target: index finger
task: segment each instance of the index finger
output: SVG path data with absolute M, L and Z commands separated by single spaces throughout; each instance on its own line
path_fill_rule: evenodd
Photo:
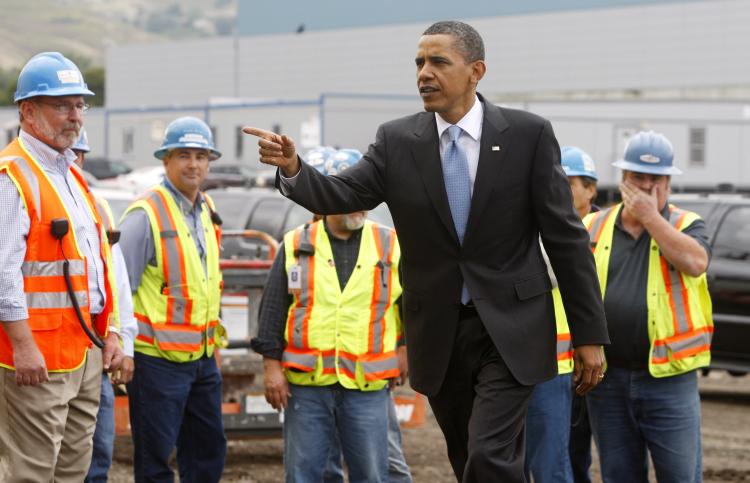
M 263 139 L 272 140 L 277 140 L 278 135 L 274 132 L 250 126 L 247 126 L 242 129 L 243 133 L 252 135 Z

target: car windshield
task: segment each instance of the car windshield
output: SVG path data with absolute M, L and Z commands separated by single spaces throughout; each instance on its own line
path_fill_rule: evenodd
M 229 165 L 212 165 L 209 172 L 225 174 L 236 174 L 239 172 L 239 168 L 235 166 Z
M 708 201 L 690 200 L 675 200 L 674 204 L 683 209 L 689 210 L 694 212 L 700 215 L 703 219 L 707 219 L 712 211 L 716 207 L 716 203 L 706 202 Z

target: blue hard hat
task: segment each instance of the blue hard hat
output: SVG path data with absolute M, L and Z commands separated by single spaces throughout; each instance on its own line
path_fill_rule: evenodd
M 38 96 L 64 96 L 75 95 L 94 96 L 93 92 L 89 90 L 78 67 L 71 61 L 58 52 L 45 52 L 36 55 L 29 60 L 20 72 L 14 97 L 15 104 L 22 100 Z
M 87 134 L 85 128 L 81 127 L 80 135 L 76 143 L 70 148 L 75 151 L 79 151 L 87 153 L 91 150 L 88 143 L 88 139 Z
M 567 176 L 578 176 L 587 177 L 597 181 L 598 177 L 596 173 L 595 165 L 593 160 L 586 152 L 579 148 L 571 146 L 563 146 L 561 149 L 561 164 Z
M 182 117 L 171 122 L 166 128 L 162 145 L 159 149 L 154 152 L 154 156 L 158 159 L 163 160 L 167 153 L 173 149 L 184 148 L 191 148 L 204 149 L 209 151 L 209 159 L 212 161 L 221 157 L 221 154 L 214 146 L 213 138 L 211 130 L 207 124 L 201 120 L 194 117 Z
M 305 158 L 306 162 L 323 174 L 328 175 L 335 175 L 356 164 L 362 158 L 362 153 L 355 149 L 341 149 L 337 150 L 331 147 L 318 147 L 309 150 Z
M 673 165 L 674 152 L 672 144 L 664 135 L 651 131 L 642 131 L 633 136 L 627 143 L 623 159 L 614 162 L 613 166 L 629 171 L 658 175 L 680 175 L 682 171 Z

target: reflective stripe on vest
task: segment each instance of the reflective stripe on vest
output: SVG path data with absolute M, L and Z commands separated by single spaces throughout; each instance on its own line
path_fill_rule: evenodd
M 713 327 L 705 327 L 695 330 L 690 307 L 687 299 L 688 295 L 683 274 L 675 269 L 664 257 L 660 255 L 660 262 L 661 272 L 668 297 L 671 312 L 674 335 L 668 338 L 655 340 L 652 361 L 657 364 L 669 362 L 668 352 L 671 348 L 673 359 L 680 359 L 694 355 L 699 352 L 709 350 L 713 331 Z M 669 221 L 674 228 L 680 231 L 689 212 L 670 206 Z
M 164 279 L 167 283 L 170 296 L 173 288 L 178 287 L 185 302 L 184 304 L 170 302 L 167 308 L 167 320 L 177 324 L 190 324 L 191 302 L 188 298 L 187 276 L 185 272 L 184 253 L 174 220 L 168 208 L 164 193 L 154 190 L 149 193 L 147 199 L 148 204 L 153 208 L 157 216 L 160 232 L 163 262 Z
M 10 162 L 14 162 L 22 173 L 31 190 L 31 195 L 34 201 L 34 203 L 37 221 L 41 221 L 41 211 L 39 208 L 41 204 L 41 195 L 39 185 L 36 176 L 31 168 L 23 157 L 15 157 L 10 156 L 6 157 L 0 158 L 0 163 L 8 161 Z
M 381 354 L 379 359 L 368 360 L 356 355 L 340 351 L 339 356 L 340 369 L 350 378 L 356 378 L 356 365 L 359 360 L 364 373 L 369 376 L 367 380 L 378 380 L 393 377 L 393 370 L 398 371 L 398 360 L 395 352 Z M 317 367 L 318 357 L 322 358 L 322 374 L 336 374 L 336 359 L 335 350 L 323 351 L 312 350 L 300 351 L 294 348 L 287 348 L 284 353 L 284 366 L 305 371 L 312 371 Z
M 385 312 L 390 307 L 391 289 L 391 258 L 396 234 L 388 228 L 373 225 L 373 233 L 379 261 L 374 274 L 369 336 L 368 353 L 380 353 L 384 352 L 383 337 L 385 329 Z
M 95 198 L 96 206 L 97 209 L 106 229 L 109 230 L 114 230 L 115 226 L 114 220 L 108 205 L 103 200 L 99 198 Z
M 558 334 L 557 339 L 557 360 L 560 361 L 565 360 L 572 359 L 573 355 L 573 349 L 571 335 L 568 333 L 564 334 Z
M 164 324 L 154 324 L 141 314 L 135 314 L 138 324 L 138 336 L 152 343 L 158 334 L 159 346 L 165 350 L 171 350 L 193 352 L 200 350 L 203 342 L 204 332 L 202 326 L 186 325 Z M 214 320 L 209 322 L 206 332 L 208 338 L 209 344 L 213 344 L 213 339 L 218 321 Z
M 314 301 L 314 281 L 315 257 L 311 256 L 299 256 L 297 259 L 300 270 L 301 289 L 296 298 L 296 303 L 290 319 L 287 324 L 288 338 L 290 345 L 297 348 L 308 348 L 308 324 Z M 294 233 L 294 250 L 297 254 L 301 244 L 308 246 L 314 246 L 314 240 L 316 239 L 319 222 L 312 225 L 307 224 Z
M 595 251 L 603 229 L 612 214 L 613 214 L 614 210 L 610 209 L 592 213 L 590 223 L 587 227 L 590 234 L 591 246 L 592 251 Z
M 649 261 L 648 287 L 646 291 L 649 322 L 649 337 L 652 345 L 649 366 L 652 375 L 659 377 L 674 375 L 707 365 L 710 360 L 710 344 L 713 328 L 710 303 L 705 276 L 690 277 L 677 271 L 660 252 L 655 241 L 651 239 Z M 606 290 L 606 280 L 615 221 L 623 205 L 619 205 L 591 215 L 584 220 L 589 231 L 596 260 L 603 297 Z M 670 205 L 668 222 L 676 229 L 681 231 L 699 218 L 696 214 L 682 210 Z M 666 310 L 654 305 L 661 290 L 656 282 L 663 284 Z M 661 334 L 670 334 L 665 337 L 654 336 L 657 332 Z M 606 233 L 605 245 L 600 243 Z M 694 304 L 690 303 L 691 297 L 695 297 Z M 697 308 L 697 313 L 692 313 Z

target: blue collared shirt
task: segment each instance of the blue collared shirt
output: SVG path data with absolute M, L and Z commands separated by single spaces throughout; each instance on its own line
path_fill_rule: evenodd
M 78 245 L 87 262 L 90 311 L 94 314 L 101 312 L 106 301 L 106 294 L 104 276 L 104 264 L 101 257 L 99 233 L 83 193 L 70 171 L 76 156 L 70 148 L 61 153 L 53 149 L 21 129 L 19 136 L 21 144 L 39 164 L 59 194 L 63 204 L 70 216 Z M 0 212 L 0 300 L 0 321 L 14 321 L 28 319 L 28 313 L 21 269 L 26 251 L 26 240 L 28 236 L 30 225 L 29 217 L 17 188 L 7 175 L 0 175 L 0 201 L 2 208 Z

